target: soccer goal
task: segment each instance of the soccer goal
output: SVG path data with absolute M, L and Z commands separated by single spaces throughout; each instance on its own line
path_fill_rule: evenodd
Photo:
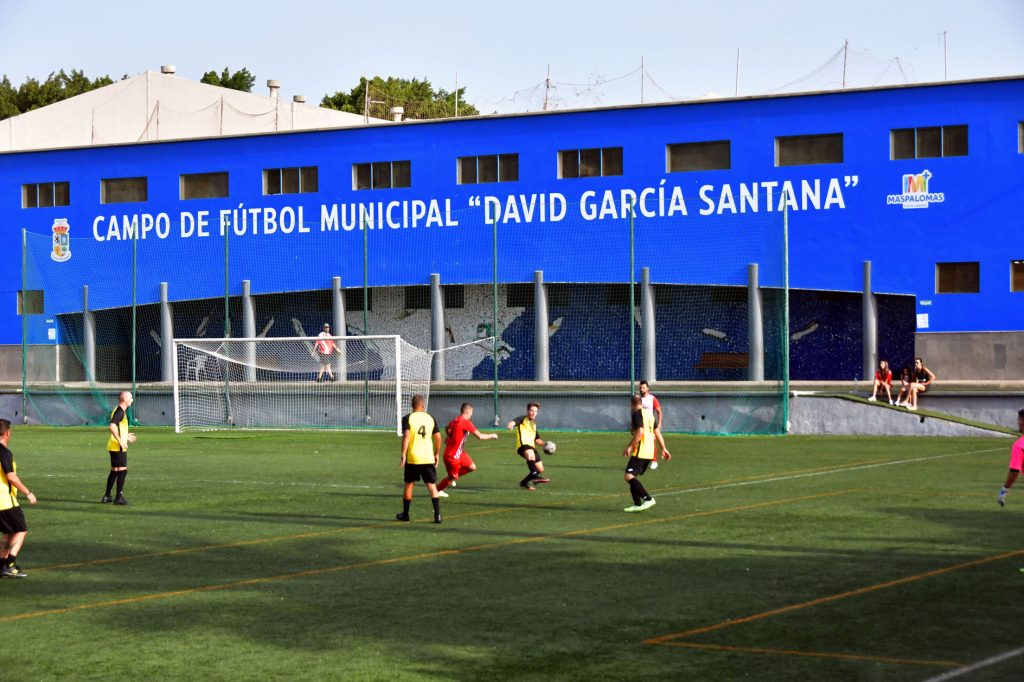
M 173 349 L 174 376 L 173 384 L 176 431 L 239 429 L 360 429 L 400 431 L 401 416 L 409 411 L 413 394 L 429 395 L 431 352 L 416 347 L 395 336 L 330 336 L 331 344 L 318 337 L 175 339 Z

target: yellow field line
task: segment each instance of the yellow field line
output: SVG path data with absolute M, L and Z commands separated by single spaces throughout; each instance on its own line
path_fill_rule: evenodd
M 4 623 L 106 607 L 127 605 L 182 596 L 265 584 L 298 578 L 323 575 L 365 568 L 385 566 L 414 561 L 453 556 L 532 543 L 611 531 L 626 528 L 649 525 L 763 508 L 846 494 L 845 490 L 745 505 L 723 509 L 682 514 L 670 517 L 662 517 L 645 520 L 626 522 L 605 526 L 482 544 L 457 549 L 441 550 L 413 555 L 368 561 L 237 581 L 100 602 L 89 603 L 65 608 L 43 610 L 0 617 L 0 623 Z
M 397 527 L 393 521 L 354 527 L 339 528 L 253 539 L 152 552 L 35 567 L 34 573 L 157 558 L 169 557 L 202 552 L 306 539 L 317 537 L 376 529 Z M 793 470 L 712 482 L 704 485 L 717 485 L 754 480 L 763 477 L 773 478 L 780 476 L 803 473 L 829 469 L 829 467 L 813 467 L 815 468 Z M 543 505 L 531 509 L 562 506 L 577 503 L 608 499 L 625 496 L 624 492 L 559 501 L 545 501 Z M 523 510 L 522 506 L 516 506 L 465 513 L 452 516 L 448 519 L 470 518 Z M 685 493 L 694 487 L 652 489 L 657 494 L 676 492 Z M 841 471 L 846 467 L 876 462 L 883 459 L 851 463 L 835 470 Z
M 769 648 L 732 646 L 686 642 L 670 642 L 663 645 L 669 646 L 718 651 L 806 657 L 862 661 L 910 665 L 947 667 L 952 668 L 962 666 L 960 662 L 945 660 L 911 659 L 865 655 L 773 649 Z
M 795 611 L 877 591 L 976 566 L 1017 556 L 1024 555 L 1024 549 L 1021 549 L 953 565 L 844 592 L 764 612 L 741 618 L 728 620 L 717 624 L 669 634 L 645 640 L 645 644 L 665 644 L 673 640 L 689 638 L 694 636 L 760 620 Z

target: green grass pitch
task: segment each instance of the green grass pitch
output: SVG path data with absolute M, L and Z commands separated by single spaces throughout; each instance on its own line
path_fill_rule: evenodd
M 38 506 L 25 505 L 30 533 L 18 561 L 30 577 L 0 582 L 0 630 L 5 637 L 4 670 L 15 679 L 143 679 L 550 680 L 785 679 L 922 680 L 1021 647 L 1016 601 L 1024 583 L 1021 535 L 1024 489 L 1011 491 L 1006 509 L 995 504 L 1012 440 L 821 437 L 668 437 L 675 459 L 642 478 L 658 505 L 637 515 L 622 512 L 631 502 L 622 475 L 627 434 L 549 434 L 560 447 L 545 459 L 552 482 L 531 493 L 516 486 L 526 471 L 509 435 L 467 445 L 479 468 L 442 500 L 443 525 L 432 525 L 428 495 L 418 483 L 408 525 L 393 521 L 402 504 L 397 438 L 392 434 L 283 432 L 176 435 L 165 429 L 142 428 L 131 451 L 125 508 L 99 504 L 109 464 L 103 430 L 14 427 L 11 442 L 23 481 L 40 496 Z M 1013 679 L 1022 664 L 1019 657 L 975 672 L 969 679 Z

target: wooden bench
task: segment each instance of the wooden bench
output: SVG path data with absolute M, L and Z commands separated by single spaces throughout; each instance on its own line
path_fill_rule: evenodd
M 703 352 L 694 369 L 704 370 L 713 369 L 744 369 L 748 368 L 748 353 L 720 352 Z

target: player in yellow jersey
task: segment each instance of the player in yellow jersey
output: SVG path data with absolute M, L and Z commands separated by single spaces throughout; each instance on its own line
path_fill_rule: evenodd
M 8 449 L 11 433 L 11 422 L 5 419 L 0 419 L 0 485 L 4 486 L 0 494 L 0 533 L 2 533 L 2 546 L 0 546 L 0 578 L 23 578 L 27 576 L 17 565 L 17 557 L 27 534 L 27 526 L 24 515 L 17 498 L 19 491 L 25 495 L 30 504 L 36 504 L 37 498 L 21 481 L 16 472 L 17 467 L 12 452 Z
M 632 414 L 631 419 L 632 438 L 622 455 L 629 458 L 625 471 L 624 479 L 629 485 L 634 504 L 623 511 L 630 512 L 638 512 L 654 506 L 655 501 L 640 482 L 638 477 L 644 474 L 654 459 L 656 438 L 655 432 L 656 418 L 653 412 L 643 408 L 643 402 L 640 395 L 633 395 L 631 403 Z M 666 450 L 662 450 L 662 459 L 667 461 L 671 459 L 671 454 Z
M 404 468 L 404 478 L 403 511 L 395 516 L 398 521 L 410 521 L 409 511 L 415 482 L 422 479 L 430 493 L 434 512 L 434 523 L 441 524 L 442 520 L 436 484 L 437 476 L 436 470 L 441 446 L 440 432 L 436 422 L 426 411 L 425 399 L 420 395 L 413 395 L 411 403 L 413 411 L 402 419 L 403 435 L 402 439 L 400 468 Z
M 539 403 L 532 402 L 527 404 L 527 411 L 525 415 L 508 422 L 507 428 L 515 432 L 517 453 L 526 460 L 529 470 L 528 475 L 520 482 L 520 486 L 530 491 L 535 490 L 535 484 L 542 484 L 550 482 L 550 479 L 543 477 L 544 467 L 539 449 L 544 446 L 545 441 L 540 438 L 535 420 L 540 408 Z
M 109 435 L 107 443 L 107 448 L 110 458 L 111 468 L 107 481 L 105 493 L 101 500 L 102 503 L 112 503 L 116 505 L 127 505 L 128 501 L 122 496 L 127 472 L 127 453 L 128 445 L 136 441 L 135 435 L 129 432 L 127 409 L 135 402 L 132 393 L 128 391 L 121 391 L 118 396 L 118 404 L 111 413 L 108 424 Z M 111 493 L 116 481 L 116 496 L 112 498 Z

